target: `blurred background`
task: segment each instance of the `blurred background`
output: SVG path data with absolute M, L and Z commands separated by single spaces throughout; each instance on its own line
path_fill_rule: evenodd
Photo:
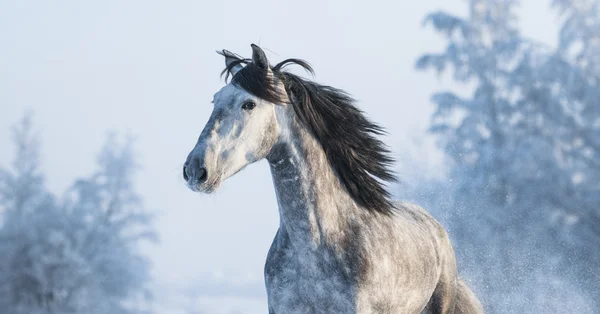
M 278 226 L 278 212 L 267 163 L 259 162 L 226 182 L 218 192 L 210 196 L 191 193 L 181 179 L 181 168 L 211 111 L 211 97 L 224 83 L 218 76 L 225 63 L 215 51 L 225 48 L 249 58 L 251 42 L 261 45 L 273 63 L 293 56 L 309 61 L 316 70 L 316 81 L 349 91 L 368 115 L 389 130 L 385 139 L 397 159 L 396 169 L 403 182 L 389 187 L 395 196 L 422 205 L 446 226 L 455 244 L 461 274 L 471 284 L 489 313 L 597 313 L 600 301 L 600 3 L 593 0 L 551 0 L 285 1 L 21 1 L 0 1 L 0 313 L 145 313 L 202 314 L 266 313 L 263 268 L 267 252 Z

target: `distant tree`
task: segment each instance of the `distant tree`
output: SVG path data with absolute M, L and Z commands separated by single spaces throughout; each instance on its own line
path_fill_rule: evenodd
M 66 196 L 59 200 L 46 190 L 39 166 L 39 140 L 32 130 L 31 117 L 26 117 L 13 131 L 13 140 L 18 150 L 11 169 L 0 169 L 0 193 L 2 220 L 0 227 L 0 308 L 17 313 L 139 313 L 138 300 L 149 296 L 146 287 L 149 281 L 149 263 L 139 252 L 140 241 L 155 238 L 151 224 L 151 217 L 141 204 L 141 200 L 133 189 L 133 175 L 136 169 L 133 156 L 131 140 L 121 145 L 111 136 L 99 156 L 99 170 L 88 178 L 77 180 Z
M 0 231 L 0 308 L 10 309 L 14 312 L 23 312 L 29 304 L 41 304 L 46 302 L 46 292 L 43 286 L 47 282 L 37 280 L 37 276 L 40 270 L 34 260 L 42 260 L 39 256 L 41 248 L 38 244 L 39 238 L 48 239 L 46 234 L 40 234 L 39 229 L 49 215 L 56 214 L 56 204 L 53 196 L 46 191 L 44 184 L 44 179 L 39 169 L 39 141 L 37 135 L 33 135 L 31 117 L 27 116 L 12 130 L 12 134 L 16 149 L 16 156 L 10 170 L 0 168 L 0 203 L 2 215 L 2 225 Z
M 538 76 L 536 78 L 523 76 L 514 82 L 523 85 L 523 103 L 527 103 L 535 115 L 529 118 L 529 128 L 551 148 L 541 153 L 553 156 L 551 167 L 555 169 L 555 176 L 543 178 L 549 187 L 542 196 L 555 208 L 560 210 L 561 217 L 560 222 L 567 222 L 581 234 L 585 231 L 585 237 L 593 240 L 595 244 L 600 243 L 600 0 L 554 0 L 554 4 L 563 18 L 563 23 L 560 29 L 559 44 L 556 50 L 542 60 L 534 71 L 527 71 Z
M 471 180 L 462 182 L 464 190 L 482 192 L 497 204 L 502 205 L 507 203 L 515 193 L 511 180 L 514 175 L 510 168 L 519 143 L 509 142 L 509 134 L 514 131 L 510 119 L 515 112 L 511 91 L 506 84 L 514 63 L 523 47 L 524 43 L 516 27 L 514 9 L 516 1 L 474 0 L 470 2 L 470 14 L 468 20 L 440 12 L 430 14 L 426 20 L 448 38 L 449 42 L 445 52 L 438 54 L 426 54 L 418 60 L 417 67 L 421 69 L 434 68 L 440 72 L 450 67 L 454 68 L 454 78 L 461 82 L 475 82 L 476 86 L 471 97 L 463 98 L 450 90 L 434 94 L 433 100 L 437 107 L 430 130 L 442 139 L 447 155 L 455 161 L 453 171 L 468 175 Z
M 455 214 L 446 214 L 459 247 L 459 255 L 488 300 L 488 308 L 493 312 L 526 312 L 534 309 L 555 312 L 570 311 L 574 304 L 586 304 L 586 290 L 588 300 L 597 300 L 600 293 L 596 284 L 600 278 L 590 267 L 600 264 L 600 253 L 595 249 L 600 243 L 600 102 L 599 76 L 600 18 L 597 1 L 554 1 L 554 5 L 561 10 L 564 20 L 560 33 L 560 44 L 556 50 L 520 35 L 515 12 L 518 0 L 469 0 L 469 17 L 463 18 L 440 12 L 430 14 L 425 20 L 446 37 L 448 44 L 444 52 L 423 55 L 417 62 L 418 69 L 432 68 L 442 72 L 451 67 L 454 80 L 474 85 L 473 94 L 464 97 L 450 90 L 434 94 L 433 101 L 437 107 L 430 131 L 438 136 L 451 163 L 449 181 L 430 184 L 452 195 L 450 199 L 435 204 Z M 429 189 L 429 196 L 441 197 Z

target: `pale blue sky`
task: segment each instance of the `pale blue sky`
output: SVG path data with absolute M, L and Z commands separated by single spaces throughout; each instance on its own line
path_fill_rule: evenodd
M 12 156 L 8 133 L 9 128 L 28 108 L 33 109 L 43 144 L 43 165 L 49 187 L 56 192 L 64 191 L 74 178 L 91 172 L 99 149 L 108 130 L 130 132 L 138 137 L 137 150 L 143 170 L 138 177 L 137 186 L 148 207 L 159 211 L 157 225 L 162 242 L 150 250 L 157 282 L 176 285 L 221 276 L 261 284 L 264 259 L 279 222 L 268 166 L 262 162 L 229 179 L 216 194 L 210 196 L 194 194 L 186 188 L 181 177 L 181 166 L 210 113 L 212 95 L 224 84 L 218 76 L 225 63 L 214 51 L 224 48 L 245 56 L 250 54 L 250 43 L 260 44 L 273 62 L 293 56 L 306 59 L 315 67 L 317 81 L 347 90 L 359 100 L 359 105 L 375 120 L 387 128 L 391 135 L 385 139 L 399 158 L 398 168 L 411 163 L 436 163 L 436 154 L 429 143 L 417 153 L 427 152 L 417 161 L 405 159 L 415 157 L 412 139 L 423 139 L 432 107 L 428 99 L 434 90 L 450 86 L 448 80 L 439 81 L 434 74 L 415 72 L 414 62 L 420 53 L 442 49 L 445 42 L 429 29 L 421 28 L 426 12 L 441 9 L 466 15 L 466 1 L 452 0 L 390 1 L 122 1 L 21 1 L 0 1 L 0 148 L 0 162 L 5 166 Z M 527 0 L 520 13 L 526 34 L 553 44 L 557 19 L 548 11 L 549 1 Z

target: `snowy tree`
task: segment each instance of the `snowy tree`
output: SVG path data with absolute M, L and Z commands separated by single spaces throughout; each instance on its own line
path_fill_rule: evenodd
M 19 125 L 14 128 L 12 134 L 16 149 L 16 157 L 13 162 L 12 169 L 0 169 L 0 202 L 2 217 L 2 229 L 0 229 L 0 308 L 11 309 L 16 312 L 23 306 L 34 303 L 44 303 L 45 293 L 41 286 L 45 283 L 35 280 L 40 268 L 32 264 L 32 258 L 38 258 L 39 248 L 36 244 L 39 236 L 46 237 L 37 232 L 38 225 L 44 221 L 48 213 L 56 211 L 55 199 L 45 189 L 43 177 L 39 169 L 39 144 L 38 137 L 33 134 L 31 116 L 26 116 Z
M 507 169 L 514 152 L 513 144 L 507 140 L 507 133 L 511 132 L 510 117 L 514 111 L 511 92 L 505 88 L 507 84 L 506 80 L 516 57 L 523 45 L 521 38 L 515 26 L 514 9 L 515 1 L 500 1 L 479 0 L 470 2 L 470 19 L 463 19 L 441 12 L 429 15 L 426 20 L 438 30 L 446 35 L 450 41 L 445 52 L 438 54 L 428 54 L 421 57 L 416 64 L 420 68 L 433 67 L 441 72 L 451 65 L 454 69 L 454 78 L 462 82 L 478 82 L 471 98 L 462 98 L 454 92 L 448 91 L 437 93 L 432 97 L 437 106 L 431 131 L 443 137 L 446 151 L 456 164 L 456 171 L 467 174 L 472 180 L 463 182 L 467 191 L 475 189 L 485 191 L 497 204 L 505 204 L 513 193 L 510 183 L 512 174 L 508 171 L 499 171 L 499 169 Z
M 553 2 L 565 20 L 560 30 L 558 49 L 545 60 L 536 72 L 538 79 L 524 89 L 525 101 L 538 110 L 537 125 L 530 128 L 553 130 L 542 135 L 555 151 L 554 165 L 564 174 L 562 178 L 553 178 L 555 189 L 548 191 L 545 196 L 555 207 L 561 210 L 564 217 L 573 221 L 573 225 L 597 243 L 600 239 L 600 57 L 600 1 L 570 1 L 561 0 Z
M 416 62 L 419 69 L 433 68 L 440 72 L 451 69 L 456 80 L 474 86 L 472 94 L 464 97 L 453 91 L 438 92 L 432 97 L 437 109 L 433 117 L 431 131 L 438 136 L 451 162 L 449 184 L 443 182 L 432 185 L 452 195 L 450 200 L 438 201 L 433 205 L 454 213 L 446 215 L 459 247 L 459 256 L 488 300 L 488 308 L 493 312 L 527 312 L 534 308 L 546 312 L 562 312 L 589 303 L 586 298 L 598 300 L 597 283 L 600 279 L 589 267 L 600 264 L 600 254 L 592 249 L 600 244 L 600 167 L 600 120 L 598 62 L 599 28 L 598 1 L 554 1 L 565 19 L 560 34 L 560 45 L 556 50 L 524 37 L 519 32 L 515 12 L 518 2 L 509 0 L 470 0 L 469 17 L 463 18 L 440 12 L 429 15 L 425 20 L 448 39 L 445 52 L 424 55 Z M 435 191 L 429 190 L 430 196 L 440 197 Z M 569 286 L 568 293 L 560 291 Z
M 33 132 L 30 118 L 26 118 L 14 129 L 14 139 L 17 149 L 17 154 L 11 170 L 4 169 L 0 171 L 0 203 L 3 216 L 0 234 L 0 308 L 8 309 L 10 313 L 139 313 L 138 300 L 149 296 L 146 286 L 149 280 L 149 263 L 139 251 L 140 241 L 155 238 L 151 224 L 151 217 L 143 207 L 139 196 L 134 192 L 132 181 L 136 166 L 134 162 L 131 141 L 119 145 L 112 136 L 100 154 L 98 171 L 88 178 L 77 180 L 66 196 L 59 200 L 46 190 L 39 166 L 39 142 Z

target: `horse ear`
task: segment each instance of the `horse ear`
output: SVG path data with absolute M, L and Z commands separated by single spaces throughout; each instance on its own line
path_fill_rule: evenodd
M 229 66 L 235 62 L 240 60 L 241 59 L 231 52 L 227 50 L 223 49 L 222 54 L 225 58 L 225 63 L 227 68 L 230 68 L 230 72 L 233 77 L 237 72 L 243 68 L 243 64 L 238 62 L 235 66 L 231 67 Z
M 254 44 L 251 44 L 252 49 L 253 51 L 252 58 L 253 64 L 264 70 L 269 70 L 269 65 L 268 60 L 264 52 L 261 48 Z

